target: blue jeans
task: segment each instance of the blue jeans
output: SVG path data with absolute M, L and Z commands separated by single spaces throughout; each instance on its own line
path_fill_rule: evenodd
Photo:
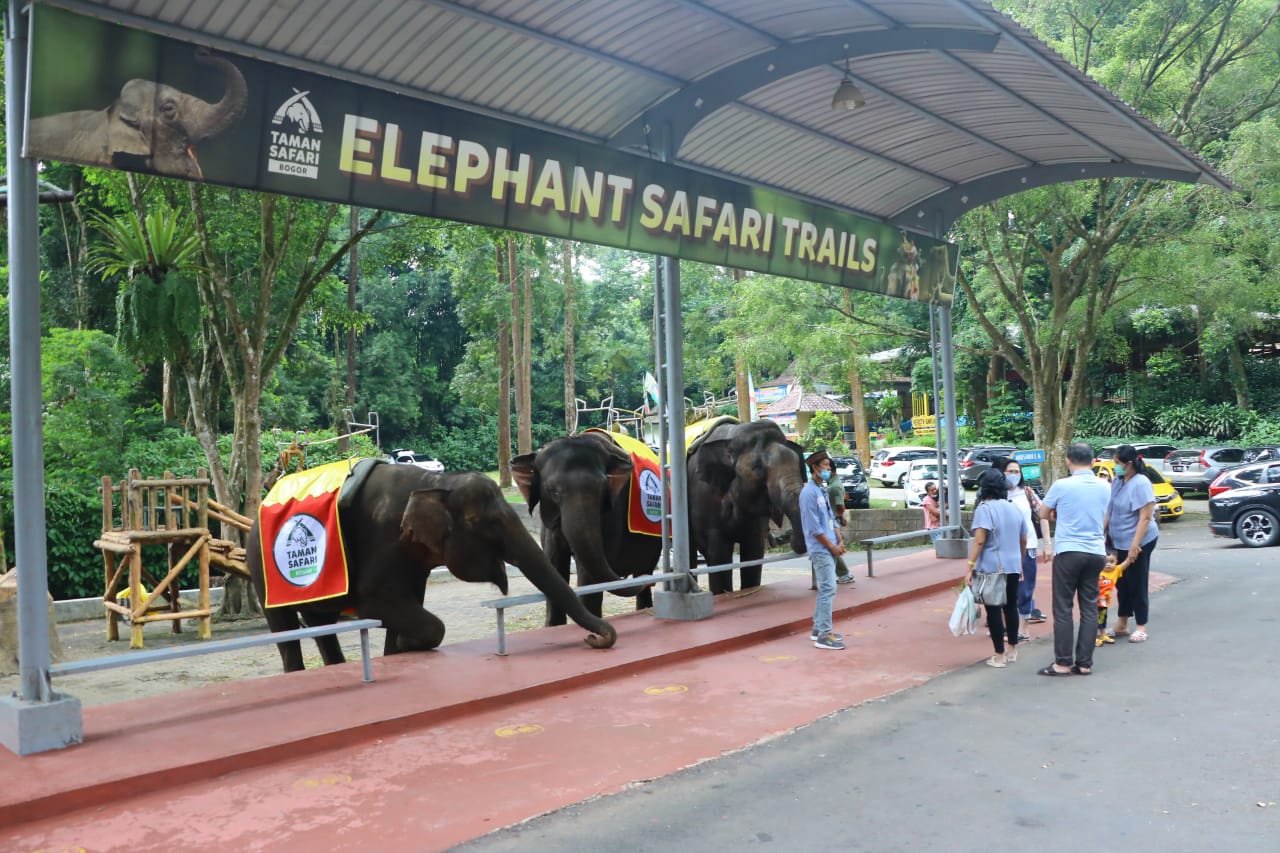
M 1018 589 L 1017 602 L 1017 608 L 1019 615 L 1023 618 L 1030 616 L 1035 608 L 1034 595 L 1038 563 L 1035 550 L 1028 549 L 1023 552 L 1022 563 L 1023 580 Z
M 809 556 L 817 584 L 817 594 L 814 617 L 814 631 L 819 637 L 832 632 L 832 610 L 836 589 L 835 558 L 830 552 L 824 549 L 810 549 Z

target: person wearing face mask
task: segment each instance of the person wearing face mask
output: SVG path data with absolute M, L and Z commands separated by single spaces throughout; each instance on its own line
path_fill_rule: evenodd
M 1041 517 L 1041 501 L 1023 479 L 1020 463 L 1008 458 L 1002 458 L 994 463 L 993 467 L 1003 472 L 1008 488 L 1008 498 L 1022 513 L 1026 527 L 1026 545 L 1021 560 L 1023 579 L 1018 588 L 1017 607 L 1019 618 L 1019 641 L 1030 640 L 1027 624 L 1044 622 L 1045 618 L 1035 605 L 1034 596 L 1038 563 L 1050 563 L 1053 555 L 1048 519 Z
M 834 632 L 832 622 L 832 609 L 836 588 L 836 558 L 845 553 L 829 500 L 827 486 L 832 477 L 833 463 L 827 451 L 816 451 L 806 460 L 811 476 L 801 491 L 799 500 L 802 526 L 808 553 L 818 590 L 811 638 L 816 648 L 838 650 L 846 648 L 842 636 Z
M 1129 561 L 1129 567 L 1116 583 L 1118 617 L 1116 626 L 1106 633 L 1112 638 L 1128 635 L 1130 643 L 1144 643 L 1148 638 L 1150 560 L 1157 543 L 1159 532 L 1155 517 L 1156 502 L 1153 487 L 1146 475 L 1145 463 L 1134 447 L 1126 444 L 1115 450 L 1116 478 L 1111 489 L 1111 497 L 1107 512 L 1106 528 L 1109 539 L 1120 558 Z M 1136 630 L 1129 632 L 1129 619 L 1136 623 Z

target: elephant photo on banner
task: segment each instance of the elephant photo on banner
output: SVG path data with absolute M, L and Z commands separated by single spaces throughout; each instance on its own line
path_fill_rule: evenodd
M 555 608 L 590 633 L 585 642 L 594 648 L 610 648 L 616 640 L 616 631 L 608 622 L 588 612 L 571 587 L 554 568 L 492 479 L 478 472 L 429 472 L 414 466 L 388 464 L 381 460 L 359 460 L 336 499 L 341 544 L 345 547 L 347 593 L 285 606 L 268 607 L 263 547 L 276 548 L 279 543 L 262 541 L 263 519 L 255 520 L 246 542 L 246 563 L 271 631 L 332 624 L 345 612 L 353 611 L 357 617 L 380 619 L 386 631 L 384 654 L 438 648 L 445 635 L 445 624 L 423 606 L 428 577 L 435 567 L 444 566 L 461 581 L 493 583 L 504 595 L 508 593 L 507 563 L 514 565 L 546 597 L 548 609 Z M 304 669 L 300 641 L 278 644 L 286 672 Z M 325 665 L 345 661 L 336 636 L 315 638 Z
M 89 165 L 155 173 L 191 180 L 204 180 L 197 153 L 197 145 L 226 131 L 244 115 L 248 98 L 245 78 L 230 60 L 197 48 L 193 61 L 210 70 L 210 79 L 220 79 L 223 92 L 220 99 L 213 103 L 156 80 L 130 79 L 123 83 L 113 103 L 31 118 L 27 136 L 28 155 Z
M 799 553 L 806 551 L 799 508 L 799 494 L 806 480 L 802 447 L 786 439 L 779 425 L 767 420 L 745 423 L 726 417 L 709 424 L 709 429 L 688 444 L 688 513 L 693 550 L 702 554 L 708 566 L 732 563 L 735 544 L 741 561 L 760 559 L 765 555 L 770 521 L 781 526 L 785 518 L 792 523 L 792 546 Z M 709 588 L 716 594 L 732 591 L 732 569 L 710 573 Z M 741 568 L 741 589 L 759 587 L 763 568 L 759 565 Z
M 566 582 L 569 578 L 571 557 L 576 565 L 578 587 L 653 573 L 661 551 L 660 492 L 656 492 L 658 512 L 649 511 L 657 485 L 657 460 L 649 449 L 633 438 L 591 429 L 582 434 L 555 439 L 534 453 L 515 457 L 510 464 L 513 477 L 526 501 L 531 515 L 539 507 L 542 526 L 541 542 L 549 560 Z M 652 607 L 652 594 L 649 586 L 615 590 L 615 595 L 636 597 L 636 610 Z M 581 596 L 589 612 L 601 616 L 604 594 L 597 592 Z M 547 606 L 547 624 L 564 624 L 565 614 Z M 643 467 L 634 457 L 652 456 L 652 467 Z

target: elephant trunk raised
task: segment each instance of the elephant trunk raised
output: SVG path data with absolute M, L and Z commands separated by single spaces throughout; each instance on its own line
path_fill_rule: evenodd
M 185 123 L 192 144 L 217 135 L 227 129 L 244 114 L 248 99 L 245 79 L 237 67 L 226 59 L 198 51 L 195 58 L 197 62 L 220 71 L 223 76 L 226 88 L 222 97 L 216 104 L 193 98 L 189 110 L 192 118 Z

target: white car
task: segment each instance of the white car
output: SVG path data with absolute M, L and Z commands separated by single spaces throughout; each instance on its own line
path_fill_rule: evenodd
M 392 451 L 389 460 L 395 464 L 409 464 L 433 472 L 443 472 L 445 468 L 444 464 L 429 454 L 415 452 L 404 448 Z
M 903 487 L 905 495 L 905 505 L 910 508 L 917 508 L 921 507 L 925 492 L 925 487 L 930 481 L 938 484 L 941 495 L 945 495 L 947 491 L 946 482 L 946 470 L 945 465 L 941 470 L 941 475 L 935 458 L 916 460 L 910 464 Z M 965 507 L 965 491 L 960 489 L 961 508 Z
M 909 464 L 916 460 L 937 457 L 937 448 L 918 446 L 901 446 L 881 449 L 873 455 L 868 479 L 878 480 L 884 485 L 890 487 L 902 487 L 905 482 Z

